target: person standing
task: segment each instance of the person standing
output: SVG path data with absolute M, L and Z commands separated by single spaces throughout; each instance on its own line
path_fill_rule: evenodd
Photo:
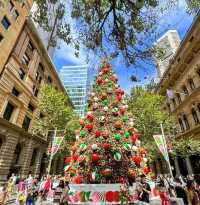
M 179 178 L 176 178 L 175 181 L 175 185 L 174 183 L 175 189 L 175 190 L 177 198 L 182 198 L 185 205 L 188 205 L 187 196 L 186 192 Z
M 151 190 L 150 185 L 146 182 L 145 178 L 147 177 L 144 175 L 142 175 L 140 176 L 141 182 L 140 182 L 142 186 L 141 192 L 139 194 L 139 199 L 138 197 L 139 201 L 140 201 L 148 203 L 150 202 L 149 197 Z
M 186 188 L 187 192 L 186 190 L 187 194 L 187 197 L 188 205 L 199 205 L 200 202 L 199 197 L 195 189 L 194 181 L 190 180 L 188 180 L 187 183 L 187 190 Z

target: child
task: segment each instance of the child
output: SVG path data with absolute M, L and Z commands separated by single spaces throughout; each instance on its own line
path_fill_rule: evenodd
M 26 205 L 34 205 L 34 200 L 33 191 L 30 189 L 29 188 L 27 192 Z
M 19 205 L 24 205 L 24 204 L 26 200 L 25 194 L 22 192 L 20 193 L 19 193 L 17 197 L 17 201 Z
M 42 205 L 43 203 L 43 192 L 42 189 L 39 193 L 36 201 L 36 205 Z

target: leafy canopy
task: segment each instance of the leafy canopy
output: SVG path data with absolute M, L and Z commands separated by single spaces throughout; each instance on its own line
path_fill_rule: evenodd
M 82 44 L 88 49 L 94 51 L 100 55 L 114 57 L 120 54 L 123 56 L 127 65 L 135 64 L 138 59 L 145 61 L 149 60 L 156 51 L 158 49 L 152 47 L 152 45 L 148 45 L 146 39 L 152 42 L 155 41 L 157 33 L 156 31 L 156 27 L 159 23 L 158 18 L 159 13 L 169 9 L 175 7 L 179 0 L 167 0 L 165 1 L 155 0 L 79 0 L 63 1 L 57 0 L 35 0 L 38 6 L 38 9 L 33 16 L 36 22 L 45 30 L 51 33 L 50 42 L 48 46 L 56 47 L 56 41 L 58 38 L 63 40 L 68 44 L 72 44 L 76 50 L 75 53 L 78 57 L 79 53 L 80 44 Z M 195 13 L 199 7 L 199 0 L 188 1 L 188 11 L 191 13 Z M 70 11 L 73 20 L 75 20 L 75 26 L 71 24 L 69 18 Z M 74 26 L 76 31 L 76 35 L 73 34 L 74 30 Z
M 164 101 L 164 97 L 154 93 L 145 88 L 140 87 L 136 87 L 131 90 L 131 93 L 129 97 L 128 96 L 128 101 L 129 111 L 133 114 L 134 118 L 134 127 L 138 130 L 141 135 L 142 141 L 143 142 L 145 147 L 148 151 L 148 156 L 150 160 L 151 160 L 155 159 L 158 155 L 158 149 L 153 138 L 154 133 L 155 134 L 161 134 L 161 130 L 160 125 L 162 122 L 165 132 L 165 134 L 168 135 L 173 126 L 173 119 L 169 116 L 167 112 L 163 111 L 162 106 L 162 105 Z
M 43 116 L 35 122 L 34 129 L 37 132 L 43 133 L 43 134 L 47 132 L 47 130 L 55 130 L 53 129 L 62 130 L 66 130 L 65 133 L 72 134 L 73 136 L 74 130 L 78 128 L 78 118 L 73 111 L 71 105 L 67 104 L 67 100 L 66 95 L 65 95 L 61 92 L 58 91 L 53 87 L 49 85 L 45 85 L 41 88 L 40 92 L 39 105 L 39 109 Z

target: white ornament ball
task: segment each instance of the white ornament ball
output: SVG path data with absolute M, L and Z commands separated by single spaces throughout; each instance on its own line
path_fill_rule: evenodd
M 118 88 L 119 87 L 116 83 L 115 86 L 115 88 Z
M 98 101 L 98 97 L 94 97 L 94 101 L 97 102 Z
M 140 140 L 136 140 L 135 144 L 136 142 L 136 146 L 140 146 L 141 145 L 141 141 Z
M 91 148 L 93 149 L 91 150 L 97 150 L 98 146 L 97 144 L 92 144 Z
M 88 110 L 87 115 L 92 115 L 92 113 L 93 112 L 89 111 Z
M 129 124 L 129 126 L 132 126 L 130 127 L 134 126 L 134 122 L 132 121 L 130 121 Z
M 106 82 L 110 81 L 106 78 L 105 81 Z
M 93 93 L 92 91 L 91 96 L 93 96 L 94 98 L 95 95 L 94 91 Z
M 100 119 L 102 121 L 106 120 L 105 119 L 105 116 L 101 116 Z
M 105 109 L 103 110 L 107 112 L 109 108 L 106 106 L 102 109 Z
M 79 135 L 76 135 L 76 140 L 79 140 Z
M 138 147 L 134 145 L 133 144 L 132 149 L 135 153 L 138 149 Z
M 94 103 L 93 107 L 94 105 L 94 108 L 96 108 L 98 107 L 98 103 Z
M 147 161 L 147 158 L 143 158 L 144 163 L 147 163 L 148 159 Z
M 125 105 L 125 109 L 129 108 L 128 107 L 128 105 Z
M 100 72 L 99 71 L 99 75 L 102 75 L 104 73 Z
M 146 165 L 146 164 L 143 160 L 140 164 L 140 165 L 143 169 Z

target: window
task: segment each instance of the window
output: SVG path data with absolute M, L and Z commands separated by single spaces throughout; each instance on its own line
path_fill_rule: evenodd
M 52 83 L 52 79 L 49 75 L 47 81 L 50 85 Z
M 184 85 L 182 88 L 184 94 L 186 95 L 190 94 L 189 93 L 186 86 Z
M 3 37 L 1 33 L 0 36 L 0 43 L 3 39 Z
M 174 108 L 176 107 L 176 102 L 174 98 L 172 100 Z
M 14 13 L 12 14 L 15 20 L 19 17 L 19 14 L 17 10 L 16 9 L 12 12 Z
M 200 78 L 200 68 L 198 68 L 197 71 L 196 71 Z
M 183 119 L 186 129 L 190 129 L 190 126 L 187 118 L 186 115 L 183 115 Z
M 37 153 L 37 149 L 35 148 L 33 151 L 30 165 L 31 166 L 35 165 Z
M 177 93 L 176 96 L 178 100 L 179 103 L 181 103 L 182 99 L 181 101 L 181 97 L 179 93 Z
M 38 91 L 39 93 L 38 89 L 35 89 L 34 94 L 35 97 L 39 96 L 38 95 Z
M 171 104 L 167 103 L 168 110 L 170 113 L 171 110 L 170 105 Z
M 5 111 L 3 115 L 3 118 L 9 121 L 11 118 L 12 114 L 14 110 L 14 106 L 8 102 L 7 106 L 6 107 Z
M 19 76 L 21 80 L 24 80 L 25 74 L 24 70 L 21 68 L 20 68 L 18 72 Z
M 28 66 L 30 61 L 30 60 L 29 56 L 25 53 L 22 58 L 22 63 Z
M 41 62 L 40 64 L 39 62 L 39 64 L 38 68 L 39 72 L 44 73 L 44 67 Z
M 9 28 L 10 24 L 10 23 L 6 16 L 5 15 L 1 21 L 1 23 L 6 30 Z
M 14 8 L 14 4 L 13 4 L 12 0 L 9 0 L 8 3 L 8 8 L 10 11 Z
M 192 114 L 195 124 L 198 124 L 199 122 L 198 116 L 196 111 L 193 107 L 192 109 Z
M 23 128 L 27 131 L 28 131 L 30 125 L 31 119 L 26 115 L 23 122 L 22 127 Z
M 195 89 L 195 85 L 193 80 L 191 79 L 188 80 L 191 90 L 194 90 Z
M 20 92 L 14 87 L 13 86 L 12 93 L 13 95 L 17 97 L 19 96 Z
M 39 85 L 42 81 L 42 77 L 40 75 L 39 79 L 38 83 L 39 81 Z
M 29 41 L 27 48 L 28 49 L 32 52 L 34 51 L 34 47 L 31 41 Z
M 178 119 L 180 127 L 182 132 L 184 132 L 184 127 L 183 122 L 181 118 Z
M 28 108 L 32 113 L 35 109 L 35 107 L 30 103 L 29 103 Z
M 44 116 L 41 112 L 39 116 L 41 119 L 44 118 Z
M 200 111 L 200 103 L 198 103 L 197 106 L 199 113 Z

